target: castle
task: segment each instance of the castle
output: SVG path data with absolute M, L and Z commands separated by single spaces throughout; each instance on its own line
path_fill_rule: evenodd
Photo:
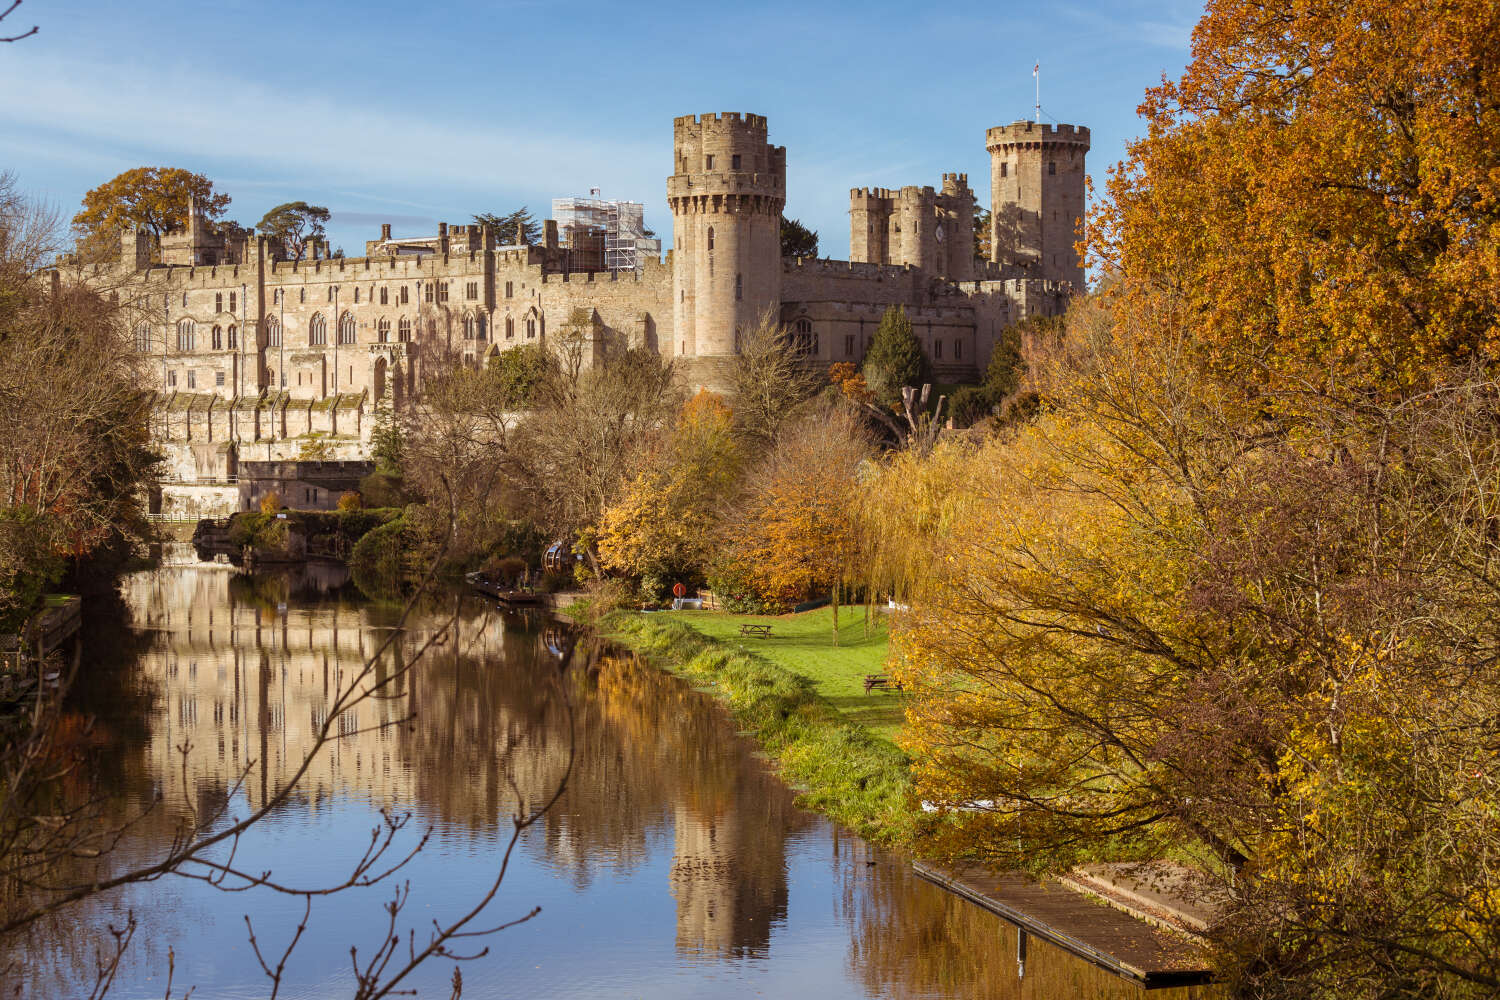
M 905 307 L 939 382 L 973 381 L 983 371 L 1002 329 L 1032 314 L 1058 314 L 1085 281 L 1074 246 L 1083 218 L 1088 128 L 1023 121 L 988 129 L 985 143 L 991 159 L 991 259 L 974 259 L 973 196 L 964 173 L 944 174 L 941 187 L 863 188 L 850 191 L 851 261 L 781 257 L 779 228 L 786 192 L 786 149 L 771 145 L 763 115 L 726 113 L 676 118 L 667 196 L 673 219 L 673 247 L 664 261 L 648 254 L 634 270 L 580 270 L 549 219 L 539 244 L 485 227 L 441 224 L 436 237 L 395 239 L 388 224 L 360 258 L 333 258 L 315 248 L 309 260 L 273 260 L 264 238 L 225 238 L 193 208 L 186 228 L 162 238 L 156 263 L 149 234 L 127 230 L 111 285 L 134 307 L 133 336 L 159 400 L 154 434 L 168 461 L 160 508 L 168 517 L 222 516 L 242 503 L 234 480 L 239 459 L 366 458 L 374 411 L 381 400 L 399 411 L 414 404 L 426 365 L 440 355 L 474 364 L 515 345 L 547 343 L 562 326 L 586 317 L 584 337 L 590 357 L 600 357 L 614 345 L 643 346 L 675 361 L 687 386 L 720 386 L 741 337 L 769 309 L 792 333 L 791 346 L 812 365 L 861 360 L 883 313 L 893 304 Z

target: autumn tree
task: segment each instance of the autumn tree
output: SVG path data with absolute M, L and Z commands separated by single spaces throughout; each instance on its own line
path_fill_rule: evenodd
M 1140 109 L 1146 120 L 1145 137 L 1132 144 L 1089 225 L 1093 266 L 1124 277 L 1121 308 L 1155 294 L 1175 295 L 1213 363 L 1251 386 L 1290 378 L 1325 391 L 1411 392 L 1425 385 L 1444 363 L 1475 358 L 1491 363 L 1500 354 L 1494 286 L 1500 275 L 1500 119 L 1493 112 L 1500 69 L 1500 12 L 1484 1 L 1464 0 L 1434 13 L 1419 3 L 1358 3 L 1310 6 L 1214 0 L 1193 33 L 1193 59 L 1183 76 L 1149 91 Z
M 901 306 L 892 306 L 884 314 L 875 332 L 862 364 L 862 373 L 877 402 L 889 407 L 899 406 L 901 388 L 920 385 L 926 380 L 929 366 L 926 356 L 914 332 L 909 318 Z
M 601 565 L 642 579 L 644 591 L 656 591 L 674 580 L 701 580 L 718 544 L 717 533 L 726 499 L 733 495 L 741 469 L 742 450 L 735 435 L 732 412 L 721 398 L 704 389 L 686 403 L 663 449 L 635 477 L 618 501 L 605 511 L 598 532 Z
M 215 192 L 211 180 L 180 168 L 140 167 L 128 170 L 84 194 L 82 209 L 71 220 L 80 254 L 86 258 L 101 254 L 101 259 L 117 254 L 119 233 L 129 225 L 141 226 L 159 240 L 166 233 L 187 227 L 190 201 L 195 200 L 198 209 L 210 223 L 222 218 L 230 201 L 229 195 Z
M 312 245 L 325 235 L 325 225 L 332 216 L 327 207 L 311 205 L 302 200 L 282 204 L 268 211 L 256 225 L 257 229 L 271 241 L 279 258 L 300 261 Z
M 1222 975 L 1246 996 L 1483 997 L 1500 983 L 1495 874 L 1479 859 L 1500 847 L 1490 815 L 1500 801 L 1489 782 L 1500 728 L 1495 589 L 1488 583 L 1500 456 L 1495 385 L 1471 371 L 1450 372 L 1425 395 L 1392 405 L 1309 396 L 1293 385 L 1248 399 L 1191 349 L 1184 311 L 1133 315 L 1131 327 L 1097 303 L 1079 303 L 1064 338 L 1035 340 L 1026 375 L 1047 404 L 1031 424 L 978 446 L 946 441 L 925 461 L 902 454 L 868 482 L 862 519 L 872 575 L 911 596 L 895 636 L 901 671 L 912 692 L 905 735 L 919 795 L 950 809 L 926 850 L 1041 871 L 1060 871 L 1084 861 L 1198 857 L 1205 890 L 1229 902 L 1217 940 Z M 1291 428 L 1278 415 L 1294 407 L 1304 418 Z
M 838 588 L 857 577 L 859 550 L 853 522 L 853 503 L 858 469 L 874 452 L 863 423 L 848 406 L 835 402 L 802 413 L 779 437 L 773 450 L 748 473 L 743 497 L 725 523 L 725 544 L 718 576 L 743 580 L 767 605 L 783 608 L 822 594 L 833 596 L 837 623 Z

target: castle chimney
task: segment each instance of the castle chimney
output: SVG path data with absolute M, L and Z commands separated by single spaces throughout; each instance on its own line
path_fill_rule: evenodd
M 449 253 L 449 245 L 448 224 L 439 222 L 439 252 L 445 255 Z
M 388 242 L 391 238 L 392 230 L 392 225 L 389 223 L 384 223 L 381 227 L 381 239 Z

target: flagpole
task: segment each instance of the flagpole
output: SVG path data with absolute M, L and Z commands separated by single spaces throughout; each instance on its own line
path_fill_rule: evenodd
M 1034 79 L 1036 88 L 1035 107 L 1034 109 L 1035 113 L 1034 117 L 1035 123 L 1040 124 L 1040 108 L 1039 85 L 1039 61 L 1034 64 Z

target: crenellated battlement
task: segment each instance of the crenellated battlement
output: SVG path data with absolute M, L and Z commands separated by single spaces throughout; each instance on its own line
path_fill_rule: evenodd
M 719 112 L 674 117 L 674 129 L 692 126 L 701 126 L 710 124 L 735 125 L 758 130 L 764 134 L 768 128 L 766 116 L 751 113 L 731 112 Z
M 914 269 L 909 265 L 899 265 L 837 260 L 822 258 L 788 258 L 781 259 L 784 273 L 797 273 L 838 278 L 850 278 L 884 280 L 906 279 L 910 277 Z
M 1037 123 L 1030 121 L 1018 121 L 1009 125 L 992 127 L 986 131 L 986 148 L 992 151 L 1007 146 L 1030 144 L 1062 144 L 1082 146 L 1086 149 L 1090 146 L 1090 131 L 1087 127 L 1064 124 Z

